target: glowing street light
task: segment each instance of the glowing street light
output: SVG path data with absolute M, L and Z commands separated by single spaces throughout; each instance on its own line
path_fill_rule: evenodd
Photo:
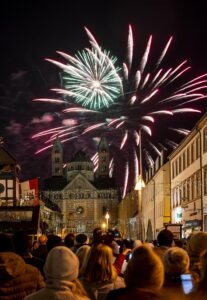
M 108 231 L 108 225 L 110 216 L 108 212 L 107 212 L 105 216 L 106 222 L 106 228 Z
M 104 221 L 102 224 L 102 228 L 105 232 L 106 230 L 106 223 Z
M 142 190 L 145 186 L 144 179 L 143 181 L 142 174 L 142 145 L 141 132 L 141 128 L 139 131 L 139 158 L 140 170 L 135 187 L 135 191 L 136 189 L 138 192 L 138 212 L 138 224 L 139 238 L 142 239 L 144 238 L 143 234 L 142 225 L 143 221 L 142 210 Z
M 135 190 L 141 191 L 143 187 L 144 189 L 145 185 L 145 184 L 143 179 L 142 179 L 141 175 L 139 175 L 135 186 Z

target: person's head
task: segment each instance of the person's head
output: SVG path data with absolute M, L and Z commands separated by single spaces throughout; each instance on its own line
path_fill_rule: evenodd
M 94 244 L 91 248 L 89 253 L 88 262 L 86 267 L 84 276 L 91 282 L 101 281 L 114 280 L 116 279 L 117 275 L 115 268 L 113 266 L 112 262 L 113 256 L 112 249 L 108 246 L 105 244 L 100 243 L 98 244 Z
M 19 232 L 15 232 L 13 236 L 13 240 L 15 251 L 17 254 L 21 255 L 25 254 L 30 251 L 31 247 L 31 240 L 29 238 L 28 234 L 24 231 L 17 231 Z
M 64 246 L 57 246 L 48 253 L 44 267 L 44 271 L 46 279 L 46 287 L 51 290 L 51 293 L 55 293 L 58 290 L 64 291 L 65 290 L 71 289 L 74 295 L 79 295 L 78 299 L 86 299 L 86 293 L 82 285 L 78 279 L 79 269 L 79 261 L 76 255 L 68 248 Z
M 89 253 L 90 249 L 90 246 L 86 245 L 84 245 L 82 246 L 77 249 L 76 254 L 79 260 L 79 275 L 85 274 L 84 273 L 88 260 Z
M 47 250 L 48 252 L 55 247 L 60 246 L 62 245 L 62 241 L 60 237 L 56 235 L 49 235 L 48 238 L 46 245 L 47 246 Z
M 60 281 L 63 280 L 68 281 L 72 281 L 78 278 L 79 266 L 79 262 L 77 257 L 71 250 L 64 246 L 58 246 L 54 248 L 48 253 L 44 267 L 44 271 L 46 278 L 47 282 L 50 282 L 54 280 Z
M 0 252 L 13 252 L 14 250 L 14 248 L 12 240 L 9 235 L 2 233 L 0 233 Z
M 133 252 L 132 257 L 129 261 L 124 275 L 125 282 L 127 287 L 132 288 L 136 287 L 139 288 L 147 288 L 153 290 L 158 290 L 162 287 L 164 279 L 164 268 L 163 264 L 161 260 L 153 251 L 150 247 L 144 244 L 139 247 L 135 248 Z
M 142 244 L 141 240 L 135 240 L 133 244 L 133 248 L 136 248 L 141 246 Z
M 175 246 L 180 248 L 184 248 L 184 244 L 183 240 L 179 239 L 174 239 Z
M 162 246 L 171 247 L 173 242 L 173 234 L 170 230 L 166 229 L 164 229 L 160 231 L 157 237 L 157 239 L 159 246 Z
M 123 246 L 126 250 L 126 248 L 129 249 L 133 249 L 134 245 L 133 247 L 134 243 L 134 241 L 132 240 L 124 239 L 122 243 Z
M 69 248 L 70 248 L 74 247 L 75 241 L 75 235 L 73 233 L 69 233 L 65 236 L 64 240 L 65 246 Z
M 190 260 L 188 254 L 184 249 L 177 247 L 170 247 L 165 253 L 163 257 L 163 260 L 165 271 L 166 274 L 175 276 L 187 273 L 189 270 Z
M 102 241 L 103 232 L 101 228 L 100 227 L 96 227 L 93 231 L 93 243 L 98 243 Z
M 111 243 L 114 241 L 115 235 L 114 231 L 110 229 L 108 229 L 107 234 L 108 243 L 110 244 Z
M 82 234 L 78 234 L 76 237 L 76 242 L 79 246 L 82 245 L 83 245 L 87 242 L 88 238 L 86 234 L 80 233 Z
M 46 245 L 47 240 L 47 236 L 43 234 L 44 235 L 39 236 L 38 241 L 40 246 L 41 245 Z
M 188 242 L 188 251 L 190 256 L 199 257 L 202 252 L 207 249 L 207 233 L 205 232 L 199 232 L 194 234 L 190 237 L 190 238 Z
M 37 240 L 35 240 L 32 244 L 32 250 L 36 250 L 37 249 L 39 245 Z

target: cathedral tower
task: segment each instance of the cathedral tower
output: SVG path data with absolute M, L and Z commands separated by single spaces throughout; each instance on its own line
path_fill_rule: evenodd
M 109 148 L 108 143 L 105 137 L 102 137 L 99 144 L 98 148 L 99 166 L 98 164 L 97 174 L 96 172 L 97 177 L 108 177 L 109 175 Z
M 63 148 L 61 142 L 59 138 L 57 138 L 54 143 L 52 149 L 52 176 L 63 176 Z

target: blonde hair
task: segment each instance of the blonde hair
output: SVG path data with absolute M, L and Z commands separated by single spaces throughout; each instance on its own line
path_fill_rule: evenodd
M 80 279 L 74 279 L 72 282 L 71 291 L 76 295 L 83 297 L 83 298 L 80 299 L 89 299 L 87 293 L 84 288 L 82 284 L 79 280 Z
M 148 289 L 158 290 L 162 287 L 164 280 L 164 267 L 162 262 L 160 258 L 153 252 L 152 248 L 145 244 L 134 249 L 132 256 L 127 266 L 124 276 L 125 282 L 127 287 L 150 288 Z
M 104 244 L 98 244 L 92 246 L 89 253 L 88 262 L 85 271 L 84 276 L 87 280 L 91 282 L 104 281 L 112 280 L 113 281 L 117 278 L 117 274 L 116 270 L 113 265 L 112 262 L 113 255 L 112 250 L 110 247 Z
M 87 265 L 88 259 L 90 248 L 90 246 L 86 245 L 82 245 L 84 246 L 79 247 L 76 252 L 76 254 L 79 260 L 79 276 L 83 275 L 85 271 Z

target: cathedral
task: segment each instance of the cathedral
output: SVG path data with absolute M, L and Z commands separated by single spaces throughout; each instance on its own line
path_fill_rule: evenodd
M 117 187 L 115 183 L 115 179 L 109 176 L 109 167 L 110 153 L 108 144 L 106 138 L 102 137 L 98 146 L 98 167 L 96 171 L 94 171 L 94 164 L 86 153 L 81 150 L 74 154 L 74 155 L 69 162 L 64 162 L 64 154 L 63 147 L 59 138 L 56 139 L 51 152 L 52 176 L 44 181 L 43 191 L 45 197 L 56 203 L 59 207 L 63 216 L 63 227 L 64 233 L 73 232 L 74 234 L 83 233 L 90 235 L 95 227 L 107 227 L 114 228 L 117 222 L 118 192 Z M 109 219 L 106 219 L 106 213 L 107 215 Z

